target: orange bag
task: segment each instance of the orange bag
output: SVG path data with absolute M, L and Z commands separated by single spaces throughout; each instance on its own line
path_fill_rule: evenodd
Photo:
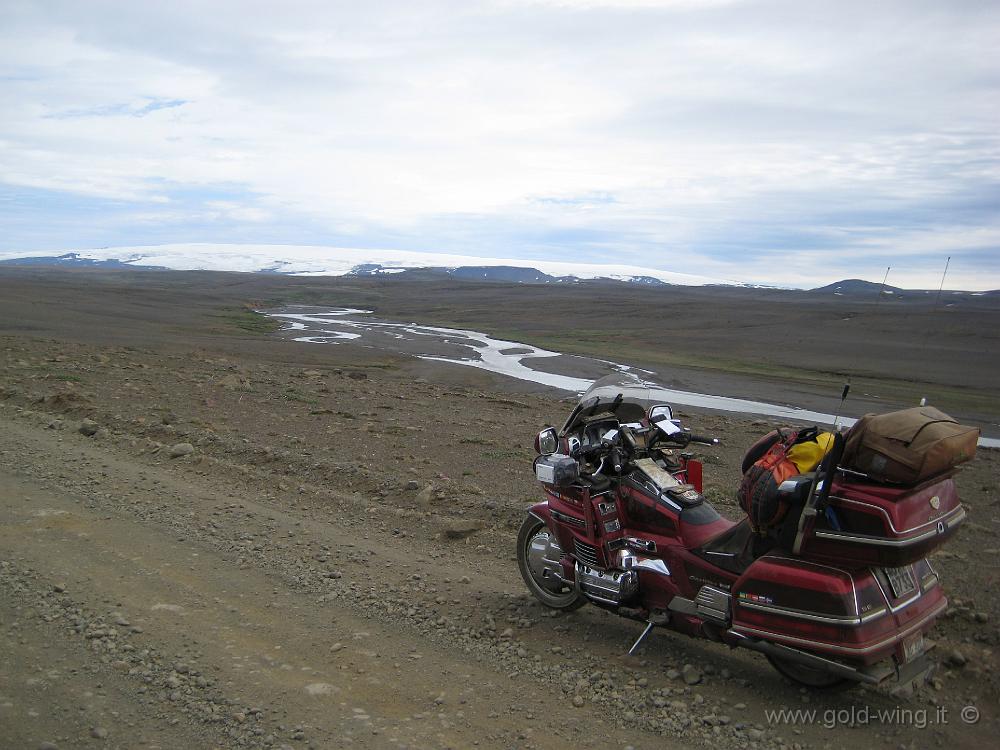
M 763 533 L 780 523 L 788 511 L 788 505 L 779 498 L 778 488 L 785 479 L 800 473 L 795 463 L 788 458 L 788 452 L 796 443 L 815 438 L 817 432 L 814 427 L 806 430 L 784 433 L 778 429 L 775 441 L 767 451 L 746 470 L 737 493 L 737 498 L 741 506 L 748 516 L 752 527 L 759 533 Z

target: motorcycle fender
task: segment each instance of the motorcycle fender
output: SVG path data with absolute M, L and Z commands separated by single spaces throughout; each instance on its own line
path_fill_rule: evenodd
M 532 506 L 527 510 L 528 514 L 536 518 L 544 523 L 551 528 L 551 512 L 549 506 L 548 501 L 543 501 Z
M 552 519 L 548 501 L 544 501 L 530 507 L 527 512 L 531 516 L 542 522 L 560 539 L 560 544 L 566 541 L 561 539 L 560 531 Z M 564 557 L 562 562 L 563 568 L 563 575 L 566 581 L 572 581 L 575 577 L 575 573 L 572 561 L 569 557 Z M 566 531 L 562 531 L 564 536 Z

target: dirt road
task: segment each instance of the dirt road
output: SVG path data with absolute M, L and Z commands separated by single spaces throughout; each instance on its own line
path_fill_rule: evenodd
M 95 445 L 4 420 L 0 448 L 6 467 L 0 480 L 5 622 L 9 642 L 30 635 L 18 648 L 6 649 L 3 691 L 9 723 L 9 741 L 27 748 L 47 740 L 71 745 L 95 732 L 117 747 L 154 746 L 268 745 L 300 740 L 308 746 L 431 747 L 586 745 L 609 732 L 627 745 L 626 732 L 615 732 L 591 712 L 569 711 L 558 694 L 534 693 L 528 701 L 515 673 L 482 666 L 478 649 L 458 645 L 455 635 L 475 610 L 498 612 L 513 597 L 482 575 L 449 578 L 433 568 L 434 552 L 415 558 L 352 524 L 331 527 L 233 495 L 211 484 L 178 477 L 174 465 L 137 465 Z M 418 598 L 465 600 L 450 617 L 437 618 Z M 501 623 L 495 638 L 513 652 L 522 645 Z

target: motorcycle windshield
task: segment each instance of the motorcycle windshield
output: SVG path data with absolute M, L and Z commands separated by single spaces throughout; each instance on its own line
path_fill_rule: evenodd
M 606 413 L 624 423 L 638 422 L 645 417 L 649 407 L 659 404 L 651 399 L 651 386 L 633 374 L 618 372 L 604 377 L 594 382 L 581 396 L 562 429 L 562 434 L 566 434 L 583 421 L 599 414 Z

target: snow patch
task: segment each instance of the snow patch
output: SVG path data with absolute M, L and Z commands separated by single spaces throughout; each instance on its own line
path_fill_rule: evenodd
M 357 266 L 380 265 L 382 273 L 400 272 L 409 269 L 434 267 L 452 269 L 464 266 L 499 266 L 533 268 L 553 276 L 574 276 L 581 279 L 649 277 L 666 283 L 679 285 L 738 284 L 738 282 L 699 275 L 621 264 L 594 264 L 531 259 L 489 258 L 441 253 L 372 248 L 356 248 L 329 246 L 212 244 L 208 243 L 186 243 L 154 246 L 130 246 L 72 251 L 78 258 L 99 261 L 116 260 L 126 264 L 161 267 L 174 270 L 197 270 L 251 272 L 279 272 L 304 276 L 339 276 L 351 274 Z M 37 255 L 22 251 L 0 252 L 0 261 Z

